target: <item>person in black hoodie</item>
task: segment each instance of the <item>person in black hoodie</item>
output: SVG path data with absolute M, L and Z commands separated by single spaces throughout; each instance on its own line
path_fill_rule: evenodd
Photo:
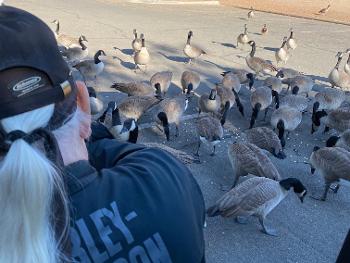
M 135 144 L 121 143 L 113 139 L 105 127 L 96 123 L 91 126 L 91 121 L 88 92 L 83 82 L 77 80 L 60 55 L 53 33 L 40 19 L 22 10 L 6 6 L 0 6 L 0 33 L 3 39 L 0 50 L 0 207 L 0 226 L 2 230 L 0 237 L 0 262 L 104 262 L 127 263 L 141 262 L 188 263 L 205 262 L 203 228 L 205 213 L 203 197 L 199 187 L 189 170 L 171 155 L 160 150 Z M 86 148 L 85 140 L 89 141 Z

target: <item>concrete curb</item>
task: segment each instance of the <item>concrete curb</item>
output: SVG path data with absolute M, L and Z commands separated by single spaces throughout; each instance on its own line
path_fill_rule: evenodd
M 175 1 L 157 0 L 130 0 L 127 2 L 137 4 L 144 4 L 163 5 L 202 5 L 215 6 L 220 5 L 219 1 Z

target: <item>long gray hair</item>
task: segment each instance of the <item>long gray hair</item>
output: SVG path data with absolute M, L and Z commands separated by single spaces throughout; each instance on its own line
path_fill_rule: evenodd
M 64 217 L 61 223 L 65 233 L 69 225 L 69 219 L 68 202 L 61 172 L 45 155 L 45 151 L 39 145 L 27 143 L 24 139 L 16 139 L 11 145 L 7 154 L 1 157 L 0 164 L 0 227 L 1 231 L 0 238 L 0 262 L 15 262 L 36 263 L 59 262 L 66 260 L 65 255 L 59 250 L 63 235 L 56 233 L 52 223 L 54 207 L 54 198 L 58 194 L 62 201 Z M 29 133 L 36 129 L 47 126 L 54 112 L 54 104 L 1 120 L 1 126 L 6 133 L 17 130 Z M 66 127 L 79 130 L 79 115 L 77 110 L 70 121 L 55 132 L 55 136 L 58 140 L 63 136 L 69 137 L 69 131 Z

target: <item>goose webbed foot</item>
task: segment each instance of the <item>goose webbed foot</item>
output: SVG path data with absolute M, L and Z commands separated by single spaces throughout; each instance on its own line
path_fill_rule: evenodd
M 266 234 L 272 236 L 277 236 L 277 231 L 274 229 L 270 228 L 265 225 L 264 218 L 261 218 L 260 216 L 259 221 L 262 227 L 262 230 L 261 231 Z
M 248 222 L 248 218 L 246 217 L 241 216 L 237 216 L 235 219 L 236 223 L 241 224 L 247 224 Z
M 329 189 L 333 191 L 334 194 L 335 192 L 335 195 L 338 191 L 340 187 L 340 184 L 336 184 L 336 186 L 334 188 L 330 187 Z

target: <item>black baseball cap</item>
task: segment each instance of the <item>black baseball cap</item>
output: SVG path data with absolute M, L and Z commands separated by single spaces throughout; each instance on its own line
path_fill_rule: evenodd
M 41 20 L 35 16 L 23 10 L 7 6 L 0 6 L 0 37 L 1 35 L 0 47 L 0 119 L 12 116 L 55 103 L 54 122 L 60 122 L 75 110 L 76 106 L 76 89 L 71 72 L 67 64 L 63 59 L 58 49 L 55 37 L 51 29 Z

